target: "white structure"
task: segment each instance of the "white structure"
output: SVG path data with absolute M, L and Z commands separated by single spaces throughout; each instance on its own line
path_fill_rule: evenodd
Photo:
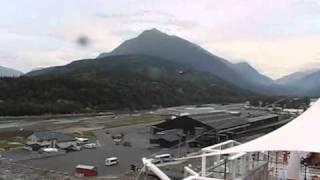
M 51 132 L 47 131 L 49 132 L 35 132 L 27 138 L 27 142 L 26 144 L 30 146 L 37 145 L 41 147 L 51 147 L 53 148 L 58 147 L 63 149 L 66 148 L 77 145 L 77 142 L 75 138 L 70 135 L 58 132 Z
M 261 170 L 261 167 L 267 167 L 267 161 L 263 161 L 263 157 L 267 157 L 262 155 L 260 157 L 261 162 L 253 159 L 253 153 L 238 153 L 227 156 L 218 155 L 210 156 L 205 156 L 205 154 L 214 152 L 218 152 L 224 149 L 235 146 L 241 144 L 232 140 L 228 140 L 228 141 L 204 148 L 201 150 L 202 154 L 201 159 L 201 167 L 200 171 L 197 167 L 197 164 L 194 168 L 192 165 L 184 167 L 184 180 L 221 180 L 226 178 L 229 179 L 245 179 L 249 175 L 250 175 L 257 170 Z M 144 158 L 143 161 L 144 165 L 161 179 L 164 180 L 171 180 L 160 168 L 164 167 L 167 165 L 179 164 L 180 161 L 183 165 L 187 160 L 191 160 L 197 156 L 190 156 L 188 157 L 176 158 L 173 163 L 155 164 L 153 163 L 153 159 L 148 159 Z M 267 171 L 265 171 L 264 176 L 266 177 Z M 257 176 L 262 180 L 264 179 L 259 176 Z M 262 175 L 261 174 L 260 171 L 258 175 Z

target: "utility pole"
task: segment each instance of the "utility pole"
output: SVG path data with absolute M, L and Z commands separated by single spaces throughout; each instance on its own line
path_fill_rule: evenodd
M 304 164 L 305 167 L 304 180 L 307 180 L 307 166 L 308 165 Z
M 278 163 L 278 151 L 276 151 L 276 157 L 275 164 L 276 162 L 275 166 L 276 172 L 276 177 L 278 177 L 278 165 L 277 167 Z
M 224 180 L 228 179 L 227 178 L 227 160 L 225 157 L 224 162 Z
M 179 139 L 178 150 L 178 157 L 180 157 L 181 145 L 181 137 L 179 135 Z
M 189 145 L 188 141 L 189 131 L 187 131 L 187 134 L 185 140 L 186 148 L 186 152 L 188 155 L 189 151 Z

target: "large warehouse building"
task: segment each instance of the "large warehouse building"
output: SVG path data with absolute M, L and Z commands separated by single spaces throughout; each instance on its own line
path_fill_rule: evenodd
M 253 135 L 259 133 L 265 133 L 273 130 L 288 122 L 289 121 L 280 121 L 278 115 L 272 114 L 261 114 L 255 115 L 247 114 L 233 113 L 226 111 L 216 111 L 218 112 L 205 113 L 190 115 L 178 116 L 153 125 L 151 128 L 154 135 L 150 138 L 150 143 L 157 144 L 163 147 L 168 147 L 178 143 L 181 139 L 179 138 L 183 137 L 183 140 L 193 138 L 192 146 L 205 146 L 209 144 L 213 144 L 230 139 L 236 139 L 244 136 Z M 179 132 L 184 134 L 184 136 L 178 135 L 174 135 L 174 132 Z M 164 143 L 164 139 L 170 140 L 170 143 Z M 157 142 L 162 142 L 161 144 Z

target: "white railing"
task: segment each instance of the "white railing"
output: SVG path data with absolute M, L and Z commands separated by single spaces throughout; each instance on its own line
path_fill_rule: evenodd
M 277 179 L 286 179 L 287 167 L 287 163 L 282 152 L 271 152 L 267 154 L 263 152 L 249 153 L 245 153 L 245 152 L 233 154 L 227 156 L 217 155 L 212 155 L 212 152 L 216 152 L 226 148 L 228 148 L 241 144 L 232 140 L 230 140 L 225 142 L 204 148 L 201 151 L 202 155 L 196 154 L 192 156 L 183 157 L 175 159 L 176 164 L 181 161 L 185 163 L 186 161 L 191 162 L 190 165 L 184 167 L 184 180 L 211 180 L 234 179 L 240 180 L 245 179 L 268 179 L 272 178 Z M 159 168 L 163 165 L 154 165 L 150 159 L 143 158 L 143 164 L 157 176 L 162 180 L 172 180 Z M 316 179 L 320 179 L 320 169 L 304 168 L 301 168 L 301 179 L 304 179 L 305 176 L 307 180 Z

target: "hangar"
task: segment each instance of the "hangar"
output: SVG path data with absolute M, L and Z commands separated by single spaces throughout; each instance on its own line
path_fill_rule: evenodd
M 172 146 L 179 143 L 179 141 L 184 141 L 186 139 L 194 138 L 192 142 L 193 146 L 197 143 L 203 146 L 210 144 L 218 143 L 230 139 L 235 139 L 243 136 L 252 135 L 259 133 L 266 133 L 278 128 L 289 121 L 280 121 L 278 115 L 274 114 L 261 114 L 253 116 L 243 115 L 239 115 L 234 113 L 230 113 L 225 111 L 221 111 L 219 112 L 205 113 L 189 115 L 180 116 L 173 118 L 165 120 L 157 124 L 152 125 L 151 129 L 153 136 L 150 140 L 150 144 L 158 144 L 162 147 Z M 181 139 L 182 136 L 175 135 L 174 133 L 179 131 L 185 135 L 183 140 Z M 164 143 L 164 139 L 170 139 L 170 142 Z M 161 134 L 161 137 L 158 135 Z

